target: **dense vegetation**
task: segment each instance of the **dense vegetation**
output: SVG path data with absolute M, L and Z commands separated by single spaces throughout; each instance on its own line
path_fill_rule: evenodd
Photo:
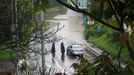
M 3 12 L 4 16 L 2 14 L 4 20 L 0 20 L 1 24 L 1 28 L 0 29 L 2 29 L 1 32 L 5 34 L 1 34 L 2 38 L 0 38 L 1 41 L 0 46 L 0 50 L 2 54 L 0 56 L 1 60 L 9 60 L 11 56 L 15 57 L 15 53 L 13 52 L 17 52 L 15 50 L 17 47 L 15 46 L 19 46 L 18 47 L 20 51 L 25 51 L 26 49 L 26 44 L 30 39 L 33 32 L 33 29 L 34 31 L 36 27 L 37 29 L 37 25 L 34 29 L 33 27 L 34 27 L 31 21 L 33 16 L 32 17 L 32 12 L 30 8 L 30 6 L 28 6 L 28 2 L 24 2 L 24 3 L 23 5 L 23 1 L 19 1 L 19 3 L 16 3 L 20 6 L 16 7 L 14 3 L 15 3 L 15 1 L 9 0 L 2 0 L 3 3 L 1 3 L 1 12 L 3 10 L 7 10 Z M 20 58 L 22 57 L 21 55 Z M 2 28 L 3 27 L 5 28 Z
M 17 56 L 17 59 L 21 59 L 26 57 L 26 55 L 25 55 L 28 51 L 28 44 L 34 40 L 37 36 L 36 32 L 37 33 L 40 30 L 41 26 L 37 24 L 37 16 L 36 12 L 40 11 L 41 10 L 45 12 L 47 7 L 48 7 L 48 1 L 46 0 L 45 1 L 39 0 L 33 0 L 35 1 L 29 0 L 25 1 L 23 0 L 19 1 L 13 0 L 1 0 L 0 7 L 0 18 L 1 16 L 0 23 L 0 36 L 1 34 L 0 41 L 0 60 L 10 60 L 10 58 L 13 58 L 14 61 Z M 42 2 L 42 4 L 39 3 Z M 45 6 L 43 5 L 44 3 L 45 5 Z
M 2 60 L 11 59 L 9 58 L 10 54 L 11 50 L 10 52 L 8 49 L 5 48 L 8 46 L 3 45 L 4 42 L 10 40 L 11 38 L 12 33 L 11 32 L 12 29 L 11 24 L 12 24 L 11 17 L 11 6 L 10 8 L 11 5 L 9 0 L 1 0 L 0 5 L 0 14 L 1 12 L 0 17 L 0 37 L 1 35 L 0 40 L 0 60 Z
M 10 1 L 6 0 L 1 0 L 0 5 L 0 35 L 1 35 L 0 39 L 0 43 L 2 43 L 2 42 L 7 40 L 11 38 L 10 37 L 11 33 L 10 34 L 11 30 L 11 12 L 10 14 L 11 10 L 10 5 L 8 5 Z
M 119 33 L 118 35 L 117 31 L 114 31 L 110 29 L 109 28 L 104 26 L 99 23 L 97 23 L 91 27 L 87 26 L 85 27 L 85 31 L 84 32 L 85 38 L 87 41 L 92 43 L 99 48 L 107 52 L 116 57 L 117 57 L 119 51 L 121 47 L 123 48 L 123 53 L 121 55 L 121 59 L 125 61 L 133 63 L 131 59 L 129 59 L 130 57 L 128 51 L 127 53 L 127 48 L 122 46 L 120 43 L 116 42 L 119 41 L 118 37 Z M 100 32 L 97 32 L 96 28 L 99 26 L 101 28 Z
M 41 54 L 41 50 L 34 45 L 36 45 L 42 42 L 42 44 L 49 42 L 49 43 L 53 41 L 53 38 L 50 39 L 50 37 L 52 37 L 63 27 L 60 27 L 57 25 L 54 26 L 50 29 L 49 23 L 45 22 L 44 24 L 44 12 L 46 12 L 47 8 L 49 8 L 58 5 L 58 4 L 54 3 L 57 1 L 50 1 L 50 6 L 47 5 L 49 5 L 48 0 L 1 0 L 0 7 L 0 36 L 1 34 L 0 41 L 0 62 L 6 61 L 7 62 L 11 62 L 15 65 L 10 65 L 15 67 L 11 70 L 16 73 L 15 74 L 15 75 L 19 75 L 20 73 L 18 72 L 22 71 L 26 74 L 28 75 L 39 74 L 44 74 L 48 75 L 47 72 L 45 74 L 46 69 L 39 70 L 39 68 L 46 68 L 47 67 L 42 66 L 42 67 L 38 64 L 39 61 L 36 60 L 37 58 L 31 59 L 34 57 L 30 57 L 31 53 L 35 54 L 35 58 L 36 56 Z M 37 64 L 30 64 L 33 62 L 29 62 L 28 66 L 26 61 L 31 61 L 28 59 L 34 60 L 38 63 Z M 21 61 L 20 65 L 19 62 L 19 61 Z M 44 55 L 43 51 L 42 54 L 43 55 Z M 6 67 L 8 65 L 7 63 Z M 34 68 L 37 67 L 39 67 L 38 68 Z M 46 62 L 42 63 L 43 64 Z M 57 73 L 60 74 L 62 73 Z M 36 74 L 35 72 L 36 70 Z M 51 30 L 48 30 L 49 29 Z

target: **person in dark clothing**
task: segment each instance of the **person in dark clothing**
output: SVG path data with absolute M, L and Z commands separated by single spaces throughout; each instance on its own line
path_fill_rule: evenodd
M 65 55 L 63 53 L 61 56 L 61 61 L 64 62 L 65 60 Z
M 61 52 L 63 55 L 65 51 L 65 47 L 63 41 L 61 44 Z
M 52 46 L 51 52 L 54 56 L 55 54 L 55 43 L 53 43 Z

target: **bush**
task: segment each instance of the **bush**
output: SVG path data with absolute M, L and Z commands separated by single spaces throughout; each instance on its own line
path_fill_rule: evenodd
M 90 37 L 95 36 L 96 32 L 94 28 L 87 28 L 87 26 L 84 32 L 85 39 L 88 40 Z

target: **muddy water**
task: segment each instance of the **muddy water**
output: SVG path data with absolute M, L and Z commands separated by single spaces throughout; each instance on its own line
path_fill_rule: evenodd
M 83 14 L 81 14 L 67 10 L 69 12 L 62 14 L 64 13 L 60 14 L 60 12 L 58 13 L 55 14 L 57 15 L 52 14 L 54 15 L 53 18 L 49 18 L 48 20 L 45 20 L 49 22 L 53 25 L 59 23 L 61 27 L 62 26 L 64 25 L 64 29 L 63 27 L 56 35 L 62 37 L 62 40 L 59 41 L 55 43 L 56 53 L 54 57 L 53 58 L 50 52 L 50 54 L 45 56 L 46 58 L 46 65 L 48 66 L 52 66 L 54 70 L 55 68 L 57 71 L 66 70 L 66 72 L 70 75 L 72 75 L 74 73 L 74 69 L 70 67 L 73 63 L 77 63 L 78 61 L 78 57 L 71 57 L 66 54 L 66 51 L 64 56 L 61 55 L 60 46 L 61 42 L 64 42 L 65 48 L 69 45 L 75 43 L 83 44 L 83 33 L 84 27 L 82 25 L 82 17 L 81 15 Z M 46 47 L 49 47 L 48 50 L 51 50 L 51 44 L 48 46 Z

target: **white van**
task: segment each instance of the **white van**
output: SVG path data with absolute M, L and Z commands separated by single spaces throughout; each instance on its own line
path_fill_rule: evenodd
M 67 55 L 82 55 L 83 57 L 84 49 L 82 46 L 83 45 L 77 44 L 71 44 L 73 45 L 69 45 L 67 48 Z

